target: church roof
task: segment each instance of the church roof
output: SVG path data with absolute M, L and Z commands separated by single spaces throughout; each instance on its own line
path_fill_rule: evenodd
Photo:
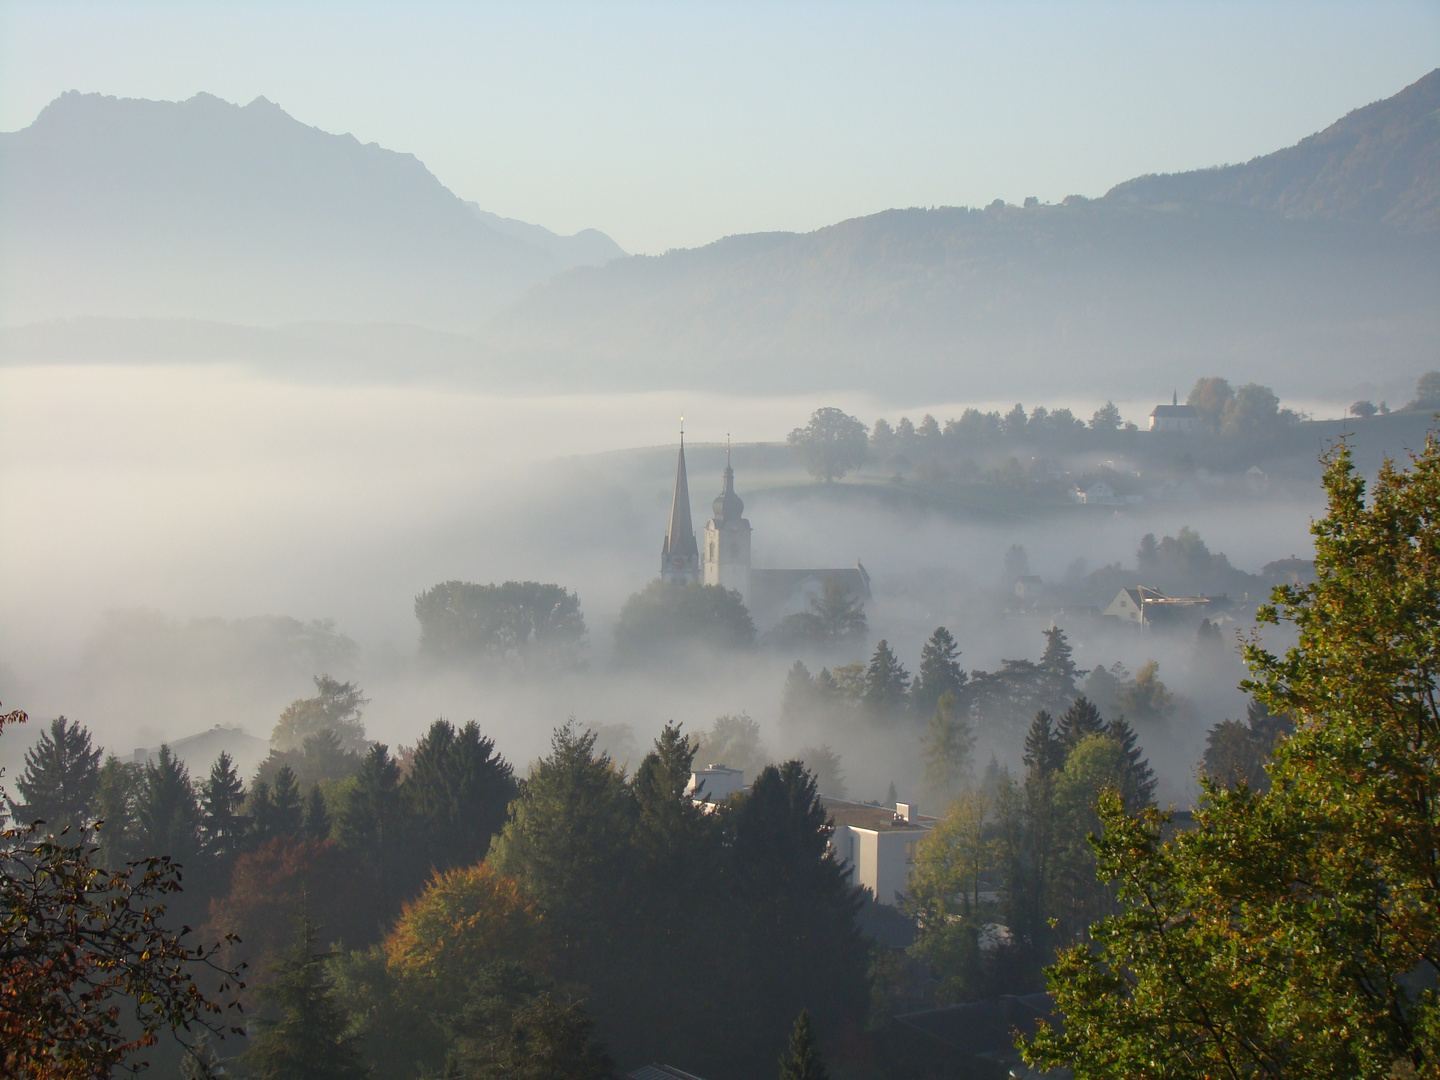
M 682 433 L 678 457 L 676 478 L 670 520 L 665 539 L 663 554 L 667 556 L 693 557 L 698 559 L 698 550 L 692 520 Z
M 723 490 L 712 503 L 713 518 L 717 524 L 738 520 L 743 516 L 744 504 L 734 491 L 734 473 L 730 463 L 728 446 L 726 464 L 723 476 Z

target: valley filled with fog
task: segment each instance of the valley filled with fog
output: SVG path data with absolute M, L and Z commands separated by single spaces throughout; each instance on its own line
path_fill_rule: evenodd
M 996 669 L 1004 659 L 1038 657 L 1052 615 L 1001 613 L 1013 584 L 1005 553 L 1021 544 L 1034 574 L 1053 582 L 1118 561 L 1130 567 L 1143 534 L 1174 535 L 1188 524 L 1241 571 L 1310 551 L 1309 522 L 1322 503 L 1313 473 L 1252 502 L 1181 497 L 1114 509 L 1063 504 L 961 512 L 837 496 L 863 490 L 843 481 L 834 493 L 807 477 L 782 440 L 820 401 L 667 393 L 514 398 L 429 388 L 281 383 L 236 366 L 13 367 L 0 373 L 0 493 L 13 523 L 3 537 L 3 701 L 24 700 L 34 716 L 66 714 L 122 755 L 225 725 L 266 740 L 281 710 L 323 673 L 358 682 L 371 700 L 364 717 L 371 738 L 410 745 L 435 717 L 476 721 L 519 762 L 539 755 L 567 716 L 607 732 L 618 758 L 635 760 L 667 719 L 700 733 L 720 715 L 748 713 L 775 757 L 824 743 L 839 754 L 850 793 L 870 800 L 919 783 L 915 735 L 861 730 L 781 730 L 777 724 L 785 672 L 796 658 L 835 665 L 864 660 L 883 637 L 912 672 L 925 638 L 940 624 L 955 634 L 966 669 Z M 739 449 L 736 483 L 754 527 L 755 566 L 846 566 L 861 560 L 874 581 L 867 640 L 819 658 L 777 646 L 742 655 L 698 655 L 660 672 L 624 668 L 613 657 L 613 624 L 624 601 L 653 578 L 674 482 L 675 427 L 687 415 L 691 494 L 697 524 L 720 487 L 726 434 Z M 580 665 L 559 675 L 439 669 L 418 655 L 414 597 L 435 583 L 450 581 L 550 580 L 578 593 L 588 633 Z M 1081 668 L 1160 661 L 1164 682 L 1191 704 L 1152 756 L 1171 799 L 1187 800 L 1208 727 L 1243 712 L 1238 659 L 1220 681 L 1194 665 L 1192 635 L 1147 634 L 1088 617 L 1066 627 Z M 332 631 L 354 643 L 333 653 L 252 623 L 264 616 L 333 621 Z M 866 396 L 823 398 L 867 417 L 900 411 Z M 752 443 L 772 444 L 747 471 L 744 454 Z M 1014 762 L 1014 741 L 985 748 Z M 29 732 L 4 747 L 14 764 Z

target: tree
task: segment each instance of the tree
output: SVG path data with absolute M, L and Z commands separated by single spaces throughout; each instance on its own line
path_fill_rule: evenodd
M 349 682 L 340 683 L 328 675 L 314 677 L 318 695 L 312 698 L 295 700 L 283 711 L 272 733 L 272 742 L 281 751 L 301 749 L 309 737 L 323 731 L 334 732 L 345 751 L 362 754 L 368 747 L 361 715 L 368 702 L 360 688 Z
M 1221 430 L 1227 436 L 1252 437 L 1268 434 L 1282 423 L 1278 398 L 1270 388 L 1253 383 L 1247 383 L 1239 388 L 1225 407 Z
M 315 842 L 323 842 L 329 838 L 332 826 L 331 819 L 323 792 L 317 783 L 311 786 L 304 813 L 303 832 L 306 838 Z
M 1114 792 L 1104 802 L 1097 852 L 1102 873 L 1118 881 L 1123 908 L 1091 929 L 1092 941 L 1062 954 L 1048 978 L 1065 1030 L 1042 1029 L 1026 1049 L 1027 1058 L 1041 1069 L 1066 1064 L 1078 1077 L 1327 1076 L 1430 1076 L 1440 1067 L 1440 1001 L 1414 974 L 1440 966 L 1440 904 L 1434 884 L 1434 853 L 1440 846 L 1440 778 L 1432 766 L 1440 746 L 1440 706 L 1434 693 L 1440 649 L 1440 441 L 1432 434 L 1407 472 L 1385 463 L 1369 500 L 1344 443 L 1326 457 L 1327 515 L 1315 523 L 1317 581 L 1278 588 L 1256 616 L 1262 625 L 1291 624 L 1296 644 L 1277 655 L 1254 637 L 1244 651 L 1252 676 L 1242 685 L 1270 709 L 1296 718 L 1295 732 L 1275 747 L 1270 791 L 1224 790 L 1205 777 L 1195 828 L 1164 841 L 1165 815 L 1127 816 Z
M 241 812 L 245 796 L 243 784 L 228 752 L 222 752 L 212 766 L 211 772 L 201 788 L 199 803 L 200 812 L 199 829 L 202 847 L 207 854 L 226 863 L 239 853 L 244 840 L 248 820 Z
M 1027 768 L 1045 777 L 1062 767 L 1067 749 L 1053 726 L 1053 719 L 1048 711 L 1040 710 L 1034 717 L 1024 741 L 1024 763 Z
M 860 903 L 843 866 L 835 860 L 828 844 L 833 830 L 812 777 L 798 760 L 763 768 L 749 790 L 736 798 L 725 820 L 734 893 L 729 894 L 741 936 L 738 959 L 747 990 L 736 1003 L 732 1021 L 760 1047 L 770 1042 L 776 1052 L 784 1036 L 783 1016 L 795 1015 L 808 1002 L 831 1029 L 859 1019 L 866 1005 L 866 948 L 853 922 Z
M 572 662 L 587 633 L 578 595 L 557 584 L 512 581 L 486 585 L 451 580 L 435 586 L 415 598 L 415 614 L 421 626 L 421 651 L 429 656 L 452 661 L 532 657 L 546 663 Z
M 1120 746 L 1123 756 L 1120 766 L 1119 790 L 1123 804 L 1128 812 L 1135 813 L 1152 804 L 1156 787 L 1156 778 L 1138 742 L 1138 736 L 1123 716 L 1118 716 L 1106 725 L 1105 733 Z
M 271 792 L 270 836 L 295 837 L 300 833 L 304 820 L 304 808 L 295 776 L 288 766 L 282 766 L 276 775 Z
M 1352 415 L 1361 418 L 1366 418 L 1373 417 L 1377 411 L 1376 407 L 1372 401 L 1366 400 L 1358 400 L 1351 405 L 1348 411 Z
M 974 737 L 966 718 L 958 714 L 954 692 L 946 690 L 941 696 L 931 720 L 922 748 L 923 772 L 923 786 L 927 798 L 940 806 L 948 804 L 971 771 Z
M 827 407 L 816 410 L 805 427 L 794 429 L 788 437 L 788 443 L 798 454 L 812 476 L 830 483 L 863 464 L 868 446 L 866 424 L 836 408 Z
M 92 802 L 98 787 L 101 749 L 92 747 L 90 733 L 85 727 L 61 716 L 52 721 L 32 748 L 26 752 L 24 771 L 16 778 L 16 787 L 24 802 L 18 803 L 7 798 L 10 814 L 17 824 L 26 825 L 38 820 L 46 824 L 48 832 L 58 835 L 67 829 L 79 829 L 91 819 Z
M 507 809 L 517 790 L 511 765 L 495 751 L 495 745 L 472 720 L 458 729 L 446 720 L 436 720 L 414 749 L 409 772 L 400 788 L 411 818 L 418 827 L 430 866 L 439 870 L 478 863 L 485 857 L 493 836 L 499 833 L 505 822 Z
M 1234 392 L 1227 380 L 1219 377 L 1198 379 L 1187 398 L 1187 403 L 1196 409 L 1203 423 L 1214 433 L 1220 430 L 1223 416 L 1227 407 L 1234 396 Z
M 114 754 L 107 756 L 98 776 L 93 818 L 102 823 L 97 828 L 99 858 L 104 866 L 119 867 L 134 857 L 135 808 L 144 770 L 142 764 L 135 762 L 121 762 Z
M 199 809 L 187 768 L 172 752 L 167 744 L 162 744 L 155 760 L 145 765 L 135 800 L 135 844 L 145 855 L 170 855 L 181 862 L 199 850 Z
M 810 600 L 810 610 L 786 616 L 768 636 L 778 644 L 807 644 L 829 647 L 864 640 L 867 628 L 863 600 L 849 591 L 841 580 L 832 575 L 825 578 L 821 595 Z
M 566 978 L 579 974 L 598 979 L 618 962 L 617 938 L 629 902 L 620 883 L 625 879 L 637 808 L 623 777 L 608 756 L 594 753 L 595 733 L 577 729 L 572 720 L 553 733 L 550 755 L 535 763 L 504 829 L 492 844 L 490 860 L 498 871 L 515 879 L 523 891 L 538 903 L 553 927 Z
M 368 1075 L 352 1038 L 347 1032 L 348 1021 L 336 1003 L 326 968 L 330 953 L 318 950 L 316 927 L 302 913 L 295 944 L 280 957 L 271 969 L 270 981 L 259 988 L 259 996 L 271 1015 L 259 1019 L 241 1062 L 257 1080 L 361 1080 Z
M 629 663 L 666 662 L 685 650 L 730 651 L 747 649 L 753 646 L 755 638 L 754 624 L 739 592 L 717 585 L 691 584 L 680 586 L 657 580 L 630 597 L 622 608 L 615 629 L 617 657 Z
M 901 907 L 917 922 L 918 934 L 908 953 L 928 966 L 939 981 L 941 999 L 950 1002 L 969 1000 L 984 994 L 984 961 L 977 938 L 981 923 L 979 894 L 981 877 L 992 865 L 996 852 L 988 827 L 989 806 L 984 793 L 970 792 L 950 803 L 933 829 L 920 840 L 912 875 Z
M 1083 739 L 1091 735 L 1106 733 L 1106 725 L 1095 705 L 1083 696 L 1076 699 L 1061 717 L 1057 733 L 1058 740 L 1066 753 Z
M 1407 409 L 1420 411 L 1440 408 L 1440 372 L 1432 371 L 1421 375 L 1417 381 L 1414 400 Z
M 898 718 L 906 705 L 910 681 L 909 674 L 883 638 L 878 644 L 866 671 L 862 706 L 871 718 L 885 722 L 890 722 Z
M 353 783 L 344 791 L 334 824 L 333 832 L 340 845 L 353 855 L 369 885 L 374 909 L 382 921 L 388 921 L 398 909 L 402 899 L 418 882 L 422 863 L 415 850 L 411 819 L 400 791 L 400 770 L 385 744 L 376 744 L 370 748 Z
M 828 1080 L 828 1074 L 812 1029 L 811 1018 L 808 1008 L 801 1010 L 794 1024 L 786 1052 L 780 1060 L 780 1080 Z
M 705 765 L 722 764 L 741 770 L 753 778 L 771 758 L 761 739 L 760 724 L 744 713 L 717 717 L 708 731 L 701 735 L 696 743 L 695 758 Z
M 1262 702 L 1252 698 L 1247 705 L 1247 722 L 1225 719 L 1210 730 L 1202 763 L 1202 771 L 1221 788 L 1233 789 L 1243 784 L 1256 791 L 1262 792 L 1269 789 L 1271 780 L 1266 766 L 1278 740 L 1293 731 L 1293 723 L 1287 715 L 1272 715 Z
M 827 745 L 808 746 L 801 750 L 799 757 L 816 781 L 817 789 L 822 795 L 837 799 L 845 799 L 847 793 L 840 755 Z
M 85 1080 L 125 1066 L 144 1067 L 134 1056 L 155 1043 L 161 1031 L 221 1032 L 229 1007 L 210 1000 L 194 981 L 202 972 L 219 977 L 215 993 L 220 997 L 240 988 L 235 972 L 216 962 L 214 950 L 186 945 L 182 937 L 163 929 L 164 897 L 180 891 L 179 876 L 169 858 L 153 856 L 112 874 L 93 865 L 97 847 L 87 843 L 61 843 L 41 836 L 34 825 L 0 832 L 0 1075 Z M 27 720 L 22 711 L 0 715 L 0 729 Z
M 345 780 L 356 774 L 361 764 L 363 745 L 359 751 L 346 748 L 346 738 L 335 728 L 323 728 L 305 737 L 300 747 L 287 750 L 273 748 L 257 770 L 255 778 L 272 784 L 280 768 L 288 766 L 301 788 L 320 782 Z
M 944 626 L 936 628 L 922 649 L 917 681 L 912 691 L 912 705 L 921 716 L 934 711 L 944 693 L 951 693 L 958 702 L 968 676 L 959 662 L 960 650 L 952 635 Z
M 1103 432 L 1112 432 L 1118 430 L 1122 422 L 1122 418 L 1119 410 L 1112 401 L 1107 400 L 1103 406 L 1096 410 L 1092 417 L 1089 425 L 1093 430 Z

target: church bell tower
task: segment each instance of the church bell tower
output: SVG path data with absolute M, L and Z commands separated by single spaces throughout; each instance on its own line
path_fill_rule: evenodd
M 736 590 L 749 599 L 751 556 L 751 525 L 743 516 L 744 504 L 734 491 L 734 477 L 727 440 L 727 454 L 722 493 L 712 502 L 713 518 L 705 525 L 702 558 L 702 582 L 707 585 L 719 585 Z
M 669 526 L 662 545 L 660 578 L 664 582 L 681 585 L 700 582 L 700 559 L 692 521 L 684 449 L 682 426 L 675 485 Z

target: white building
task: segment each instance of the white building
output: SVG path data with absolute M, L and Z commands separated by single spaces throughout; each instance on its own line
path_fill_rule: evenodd
M 1168 405 L 1157 405 L 1150 415 L 1149 430 L 1157 432 L 1191 432 L 1199 430 L 1201 425 L 1199 411 L 1192 405 L 1178 405 L 1178 392 L 1172 395 L 1172 403 Z
M 744 788 L 744 770 L 727 768 L 724 764 L 710 764 L 706 768 L 692 771 L 691 778 L 684 792 L 696 801 L 717 804 L 727 801 Z
M 822 802 L 829 814 L 834 828 L 829 845 L 836 859 L 849 868 L 851 884 L 868 888 L 880 904 L 894 905 L 907 888 L 920 842 L 935 825 L 937 819 L 921 816 L 912 804 L 898 803 L 896 809 L 823 797 Z

